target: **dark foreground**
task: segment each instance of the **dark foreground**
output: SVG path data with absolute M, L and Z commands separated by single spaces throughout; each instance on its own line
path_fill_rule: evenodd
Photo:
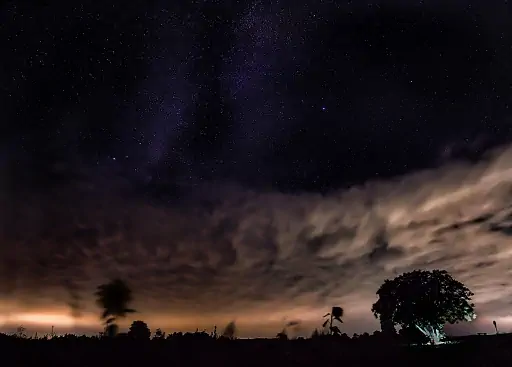
M 21 339 L 10 337 L 1 337 L 2 365 L 11 366 L 92 366 L 251 366 L 385 366 L 478 366 L 512 366 L 512 341 L 510 336 L 502 335 L 470 338 L 459 343 L 434 347 L 430 346 L 404 346 L 393 344 L 342 342 L 336 339 L 274 340 L 155 340 L 105 339 L 78 337 L 59 337 L 48 340 L 40 339 Z

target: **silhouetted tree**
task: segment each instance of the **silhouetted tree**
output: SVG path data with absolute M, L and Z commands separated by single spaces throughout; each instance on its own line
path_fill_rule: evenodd
M 236 330 L 236 325 L 234 321 L 230 321 L 226 326 L 222 335 L 224 338 L 233 339 L 235 338 Z
M 155 332 L 154 338 L 157 339 L 165 339 L 166 333 L 164 332 L 159 328 L 157 328 Z
M 143 340 L 149 340 L 151 336 L 151 332 L 147 324 L 141 320 L 137 320 L 137 321 L 132 322 L 128 332 L 128 336 L 134 339 Z
M 16 337 L 24 339 L 27 338 L 26 329 L 23 325 L 19 325 L 17 329 L 15 335 Z
M 183 337 L 183 333 L 181 332 L 173 332 L 172 334 L 168 334 L 166 338 L 168 340 L 176 339 L 179 338 Z
M 276 338 L 280 340 L 288 340 L 288 335 L 285 328 L 281 331 L 282 332 L 277 333 Z
M 430 338 L 431 342 L 435 344 L 439 343 L 442 337 L 442 328 L 447 323 L 455 323 L 465 320 L 470 321 L 475 319 L 474 306 L 470 301 L 473 293 L 461 283 L 452 278 L 448 272 L 443 270 L 424 271 L 416 270 L 399 276 L 392 280 L 386 280 L 377 292 L 379 299 L 372 307 L 372 312 L 381 322 L 388 321 L 403 328 L 415 327 Z
M 341 307 L 334 306 L 332 309 L 331 313 L 327 313 L 324 317 L 329 317 L 328 319 L 324 321 L 323 325 L 321 325 L 325 328 L 329 323 L 329 330 L 331 335 L 341 335 L 341 331 L 338 326 L 333 326 L 333 321 L 335 320 L 339 322 L 339 323 L 343 323 L 342 319 L 344 311 Z
M 97 303 L 99 307 L 103 308 L 103 312 L 100 318 L 105 321 L 106 327 L 106 334 L 109 336 L 116 336 L 118 329 L 116 322 L 119 317 L 124 317 L 129 313 L 137 312 L 134 310 L 127 307 L 132 302 L 132 292 L 125 282 L 119 279 L 115 279 L 108 283 L 98 286 L 98 287 L 95 293 Z
M 281 332 L 277 333 L 276 338 L 282 340 L 288 340 L 289 338 L 289 329 L 292 328 L 297 327 L 299 326 L 301 322 L 298 320 L 291 320 L 286 323 Z

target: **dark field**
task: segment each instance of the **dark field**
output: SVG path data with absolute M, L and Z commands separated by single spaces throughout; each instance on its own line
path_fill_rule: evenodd
M 104 339 L 72 336 L 58 337 L 51 339 L 22 339 L 4 335 L 0 337 L 0 349 L 3 353 L 2 365 L 9 366 L 148 366 L 332 366 L 364 366 L 368 365 L 405 366 L 437 366 L 441 365 L 466 366 L 512 366 L 512 339 L 509 334 L 467 337 L 457 343 L 438 346 L 411 346 L 373 340 L 344 340 L 334 337 L 311 339 L 285 340 L 270 339 L 234 340 L 213 339 L 206 337 L 191 336 L 171 339 L 135 340 L 127 338 Z

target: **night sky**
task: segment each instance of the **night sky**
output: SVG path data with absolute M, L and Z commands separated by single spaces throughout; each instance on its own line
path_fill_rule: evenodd
M 0 106 L 2 110 L 0 142 L 0 324 L 5 330 L 22 324 L 30 330 L 55 328 L 81 332 L 102 329 L 93 295 L 96 286 L 116 276 L 126 280 L 134 291 L 136 318 L 167 331 L 219 327 L 234 319 L 242 336 L 273 336 L 290 320 L 301 321 L 295 332 L 309 334 L 333 304 L 345 308 L 344 333 L 369 332 L 380 328 L 369 309 L 383 280 L 413 269 L 445 268 L 474 291 L 478 320 L 458 327 L 458 331 L 490 331 L 496 319 L 501 330 L 512 329 L 512 144 L 512 6 L 506 1 L 316 1 L 112 1 L 78 2 L 13 1 L 0 4 Z

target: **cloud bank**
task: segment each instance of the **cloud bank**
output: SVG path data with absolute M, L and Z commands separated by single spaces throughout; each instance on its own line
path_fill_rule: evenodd
M 122 277 L 133 287 L 136 308 L 152 328 L 175 329 L 211 328 L 215 323 L 221 327 L 234 319 L 242 336 L 275 335 L 291 319 L 301 321 L 301 328 L 319 326 L 324 311 L 334 304 L 344 306 L 346 316 L 345 331 L 349 333 L 375 330 L 379 327 L 370 311 L 378 287 L 385 279 L 413 269 L 445 268 L 472 289 L 479 319 L 471 327 L 491 331 L 493 318 L 506 327 L 512 295 L 511 279 L 512 233 L 512 147 L 493 153 L 477 164 L 452 163 L 440 168 L 386 181 L 373 181 L 361 186 L 325 195 L 308 194 L 290 195 L 270 191 L 259 192 L 228 184 L 206 185 L 190 190 L 186 198 L 171 205 L 155 205 L 134 192 L 127 181 L 105 174 L 78 178 L 73 182 L 41 192 L 14 190 L 4 174 L 2 197 L 0 255 L 0 312 L 4 327 L 18 323 L 99 329 L 98 312 L 92 295 L 96 286 L 112 277 Z

